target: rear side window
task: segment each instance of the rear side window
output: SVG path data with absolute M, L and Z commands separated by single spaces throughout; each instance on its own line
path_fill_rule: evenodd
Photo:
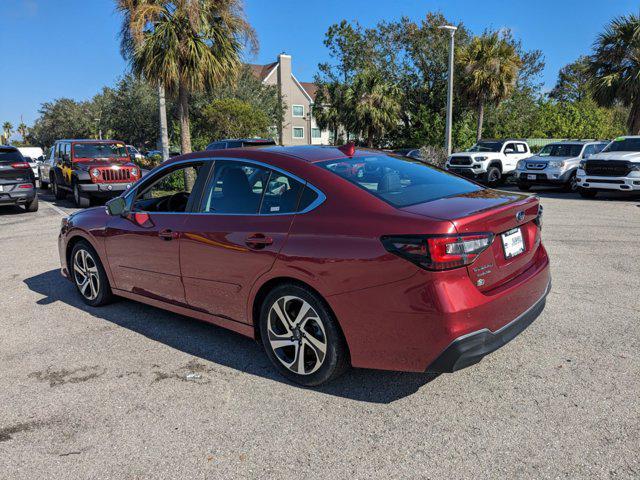
M 0 163 L 7 163 L 20 162 L 24 161 L 23 157 L 19 151 L 15 149 L 11 148 L 0 148 Z
M 206 213 L 241 214 L 258 214 L 262 195 L 270 174 L 269 170 L 245 163 L 233 161 L 219 161 L 215 164 L 213 177 L 205 190 L 204 204 L 202 210 Z
M 304 185 L 296 180 L 289 177 L 278 172 L 272 171 L 269 178 L 262 202 L 260 214 L 274 214 L 293 213 L 298 210 L 298 201 L 302 192 Z
M 380 155 L 378 156 L 357 157 L 344 160 L 323 162 L 319 165 L 365 190 L 373 195 L 398 208 L 426 202 L 449 196 L 475 192 L 484 189 L 471 182 L 441 170 L 437 168 L 409 158 L 399 158 Z

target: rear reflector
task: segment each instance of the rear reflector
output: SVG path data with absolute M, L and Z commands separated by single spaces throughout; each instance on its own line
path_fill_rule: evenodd
M 430 270 L 446 270 L 471 264 L 485 250 L 491 245 L 494 237 L 493 233 L 478 233 L 455 236 L 423 236 L 419 235 L 395 236 L 385 236 L 380 239 L 387 250 L 423 268 Z
M 17 169 L 26 169 L 30 168 L 30 165 L 26 162 L 18 162 L 11 164 L 11 167 Z

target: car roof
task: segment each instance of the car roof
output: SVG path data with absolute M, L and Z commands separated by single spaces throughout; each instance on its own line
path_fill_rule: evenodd
M 264 143 L 269 142 L 273 142 L 275 141 L 271 139 L 261 138 L 235 138 L 231 139 L 225 139 L 217 140 L 209 143 L 228 142 L 234 141 L 247 142 Z

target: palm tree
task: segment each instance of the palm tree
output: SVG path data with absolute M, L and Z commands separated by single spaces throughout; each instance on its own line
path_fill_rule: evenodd
M 130 61 L 133 73 L 156 85 L 163 85 L 171 93 L 178 94 L 181 144 L 182 154 L 192 152 L 189 113 L 189 99 L 192 92 L 212 89 L 221 82 L 236 75 L 241 65 L 242 48 L 248 43 L 254 51 L 258 48 L 255 33 L 246 20 L 240 0 L 118 0 L 118 8 L 124 15 L 121 31 L 121 49 L 124 57 Z
M 635 135 L 640 134 L 640 16 L 632 14 L 615 18 L 598 37 L 594 45 L 594 52 L 590 59 L 589 72 L 592 77 L 591 82 L 591 88 L 594 99 L 600 106 L 610 107 L 619 103 L 630 108 L 627 123 L 629 133 Z
M 345 94 L 345 103 L 344 107 L 347 115 L 347 122 L 346 126 L 348 131 L 358 132 L 366 139 L 366 143 L 369 148 L 373 147 L 374 143 L 378 143 L 385 133 L 398 125 L 400 109 L 400 92 L 396 85 L 385 82 L 377 71 L 366 70 L 357 74 Z
M 497 32 L 487 32 L 482 35 L 474 38 L 466 45 L 460 49 L 457 55 L 459 66 L 459 70 L 462 74 L 461 82 L 463 94 L 472 106 L 476 107 L 478 118 L 476 139 L 481 140 L 485 106 L 489 104 L 496 104 L 510 97 L 515 88 L 519 70 L 522 65 L 522 61 L 516 50 L 515 46 Z
M 28 131 L 28 127 L 25 123 L 21 121 L 17 128 L 18 133 L 21 135 L 22 141 L 24 143 L 26 143 L 26 139 Z
M 333 143 L 337 145 L 340 128 L 344 128 L 347 122 L 346 115 L 347 110 L 344 104 L 345 92 L 345 85 L 336 81 L 326 82 L 317 81 L 319 86 L 313 107 L 312 113 L 320 130 L 330 130 L 333 134 Z
M 5 121 L 3 125 L 4 139 L 5 143 L 8 144 L 10 143 L 10 139 L 13 132 L 13 126 L 9 121 Z

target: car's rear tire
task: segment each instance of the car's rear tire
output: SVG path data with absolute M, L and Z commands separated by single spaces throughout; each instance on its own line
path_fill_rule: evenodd
M 522 191 L 529 191 L 531 187 L 531 185 L 530 184 L 522 183 L 518 182 L 517 185 L 518 189 Z
M 58 181 L 56 176 L 52 176 L 54 177 L 51 177 L 51 185 L 54 196 L 56 200 L 61 200 L 65 198 L 66 198 L 66 192 L 65 190 L 60 188 Z
M 306 287 L 291 282 L 276 287 L 266 297 L 260 309 L 259 327 L 261 339 L 267 355 L 278 371 L 287 379 L 305 386 L 316 386 L 330 381 L 341 375 L 349 367 L 349 358 L 347 345 L 336 319 L 324 302 L 318 295 Z
M 597 190 L 589 189 L 578 187 L 578 191 L 579 195 L 583 198 L 593 199 L 597 196 L 598 192 Z
M 82 240 L 75 244 L 72 250 L 68 267 L 69 274 L 73 281 L 84 302 L 88 305 L 96 307 L 104 305 L 108 303 L 112 300 L 113 296 L 106 273 L 97 253 L 88 242 Z
M 86 208 L 90 206 L 90 198 L 85 196 L 80 192 L 79 185 L 77 182 L 74 182 L 73 187 L 73 196 L 75 205 L 80 208 Z
M 37 212 L 39 207 L 39 202 L 37 194 L 36 194 L 32 200 L 24 205 L 26 212 L 31 212 L 29 213 Z
M 494 187 L 500 185 L 502 178 L 502 173 L 499 167 L 494 165 L 490 165 L 486 173 L 486 182 L 488 186 Z

